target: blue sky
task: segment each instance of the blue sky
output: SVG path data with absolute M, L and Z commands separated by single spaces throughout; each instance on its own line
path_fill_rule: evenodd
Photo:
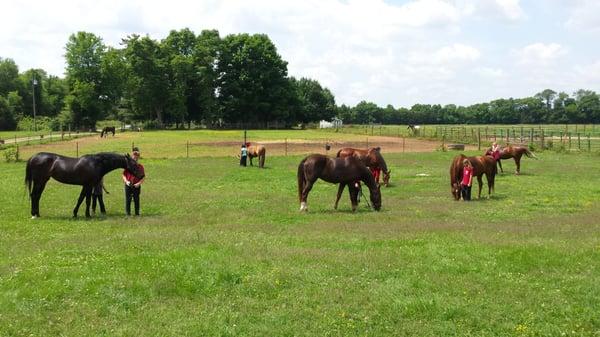
M 445 104 L 453 103 L 465 105 L 501 98 L 530 96 L 546 88 L 571 93 L 580 88 L 600 91 L 600 0 L 549 0 L 541 1 L 497 0 L 408 0 L 404 1 L 362 0 L 313 0 L 297 1 L 255 0 L 165 1 L 151 0 L 117 1 L 10 1 L 4 2 L 0 22 L 0 57 L 14 59 L 22 71 L 31 68 L 43 68 L 52 74 L 62 76 L 64 71 L 64 47 L 70 34 L 81 30 L 98 34 L 108 45 L 117 46 L 122 37 L 132 33 L 147 34 L 156 39 L 163 39 L 171 29 L 189 28 L 199 33 L 202 29 L 217 29 L 224 35 L 234 33 L 267 33 L 287 62 L 290 76 L 315 78 L 334 93 L 338 104 L 354 105 L 362 100 L 374 102 L 381 106 L 409 107 L 416 103 Z

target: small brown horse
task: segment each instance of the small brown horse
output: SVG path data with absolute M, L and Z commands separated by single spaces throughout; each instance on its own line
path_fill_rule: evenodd
M 391 171 L 387 169 L 387 165 L 381 153 L 380 147 L 373 147 L 375 148 L 363 149 L 347 148 L 343 148 L 337 152 L 336 156 L 340 158 L 344 158 L 349 156 L 353 156 L 359 160 L 364 164 L 371 169 L 379 169 L 384 172 L 383 182 L 384 186 L 388 188 L 390 176 Z
M 254 157 L 258 157 L 259 163 L 259 168 L 264 168 L 265 159 L 266 155 L 266 150 L 264 146 L 262 145 L 253 145 L 248 148 L 248 156 L 250 160 L 250 165 L 253 166 L 252 160 Z
M 520 162 L 523 155 L 525 155 L 530 158 L 539 159 L 526 147 L 509 145 L 500 151 L 500 160 L 497 162 L 501 172 L 503 173 L 503 170 L 501 162 L 502 159 L 508 159 L 513 158 L 516 165 L 516 169 L 515 174 L 520 174 Z M 491 147 L 483 154 L 487 156 L 491 156 Z
M 354 185 L 354 181 L 363 181 L 370 191 L 370 197 L 374 210 L 380 210 L 381 206 L 381 199 L 380 188 L 369 169 L 360 161 L 353 157 L 339 158 L 333 158 L 320 154 L 312 154 L 301 161 L 298 167 L 297 177 L 298 181 L 298 191 L 301 211 L 308 211 L 307 202 L 308 195 L 314 184 L 319 178 L 327 182 L 345 184 L 349 186 L 352 210 L 355 211 L 358 204 L 358 195 L 359 191 Z
M 451 191 L 455 199 L 456 200 L 460 200 L 460 186 L 462 178 L 463 166 L 463 160 L 468 159 L 473 167 L 473 176 L 477 176 L 479 190 L 478 194 L 478 198 L 481 198 L 482 182 L 482 177 L 485 173 L 488 186 L 488 199 L 494 189 L 495 177 L 497 173 L 497 169 L 495 161 L 491 156 L 481 156 L 467 157 L 462 154 L 455 157 L 452 162 L 450 169 L 450 175 Z

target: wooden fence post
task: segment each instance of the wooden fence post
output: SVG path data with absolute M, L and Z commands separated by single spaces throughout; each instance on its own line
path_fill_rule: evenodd
M 186 158 L 189 158 L 189 141 L 187 141 L 186 144 Z
M 480 152 L 481 148 L 481 131 L 479 127 L 478 129 L 478 149 Z
M 285 156 L 287 156 L 288 152 L 288 140 L 289 139 L 285 138 Z
M 541 149 L 544 150 L 544 131 L 545 130 L 541 129 Z
M 577 133 L 578 143 L 578 148 L 581 152 L 581 138 L 579 133 Z
M 79 153 L 78 142 L 76 142 L 76 157 L 79 157 Z
M 404 154 L 405 150 L 405 137 L 402 137 L 402 151 Z
M 588 152 L 591 152 L 591 144 L 590 133 L 588 133 Z

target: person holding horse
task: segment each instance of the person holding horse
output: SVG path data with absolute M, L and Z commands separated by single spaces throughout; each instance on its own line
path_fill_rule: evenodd
M 473 167 L 468 159 L 463 159 L 463 168 L 461 186 L 461 193 L 464 201 L 471 201 L 471 192 L 473 173 Z
M 95 214 L 97 201 L 98 202 L 100 209 L 101 214 L 106 214 L 105 203 L 104 205 L 103 198 L 103 191 L 109 194 L 109 193 L 106 189 L 103 183 L 103 179 L 101 179 L 99 183 L 95 186 L 94 187 L 92 191 L 92 213 Z
M 141 178 L 135 175 L 128 169 L 123 170 L 122 178 L 125 185 L 125 208 L 127 216 L 131 215 L 131 204 L 132 198 L 134 202 L 135 212 L 135 216 L 139 216 L 140 210 L 140 200 L 141 186 L 145 179 L 145 171 L 143 165 L 139 163 L 140 153 L 139 148 L 135 147 L 131 150 L 133 150 L 132 155 L 133 160 L 136 162 L 138 171 L 142 173 Z
M 491 154 L 492 156 L 497 162 L 500 161 L 501 154 L 501 150 L 499 144 L 498 146 L 497 142 L 493 142 L 491 150 Z
M 242 144 L 241 148 L 240 161 L 240 166 L 242 166 L 246 167 L 247 165 L 247 159 L 248 151 L 246 145 L 247 144 Z

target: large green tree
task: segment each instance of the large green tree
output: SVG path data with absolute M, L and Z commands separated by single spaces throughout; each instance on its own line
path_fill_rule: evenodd
M 223 119 L 228 122 L 264 122 L 276 120 L 285 120 L 289 119 L 287 106 L 292 89 L 287 78 L 287 64 L 277 52 L 276 48 L 267 35 L 259 34 L 252 35 L 244 34 L 226 36 L 222 41 L 217 66 L 219 76 L 217 80 L 217 93 Z
M 95 128 L 96 121 L 106 115 L 106 106 L 103 102 L 106 98 L 107 94 L 104 83 L 102 73 L 102 61 L 107 48 L 100 37 L 88 32 L 79 32 L 70 36 L 65 48 L 66 50 L 65 56 L 67 64 L 66 72 L 69 89 L 69 100 L 71 110 L 76 127 Z
M 296 121 L 305 123 L 308 122 L 315 122 L 321 120 L 329 120 L 334 117 L 336 113 L 334 96 L 327 88 L 323 88 L 318 81 L 305 78 L 298 80 L 292 78 L 291 82 L 295 88 L 295 94 L 297 95 L 299 102 L 299 110 L 297 111 L 298 115 L 294 116 Z

